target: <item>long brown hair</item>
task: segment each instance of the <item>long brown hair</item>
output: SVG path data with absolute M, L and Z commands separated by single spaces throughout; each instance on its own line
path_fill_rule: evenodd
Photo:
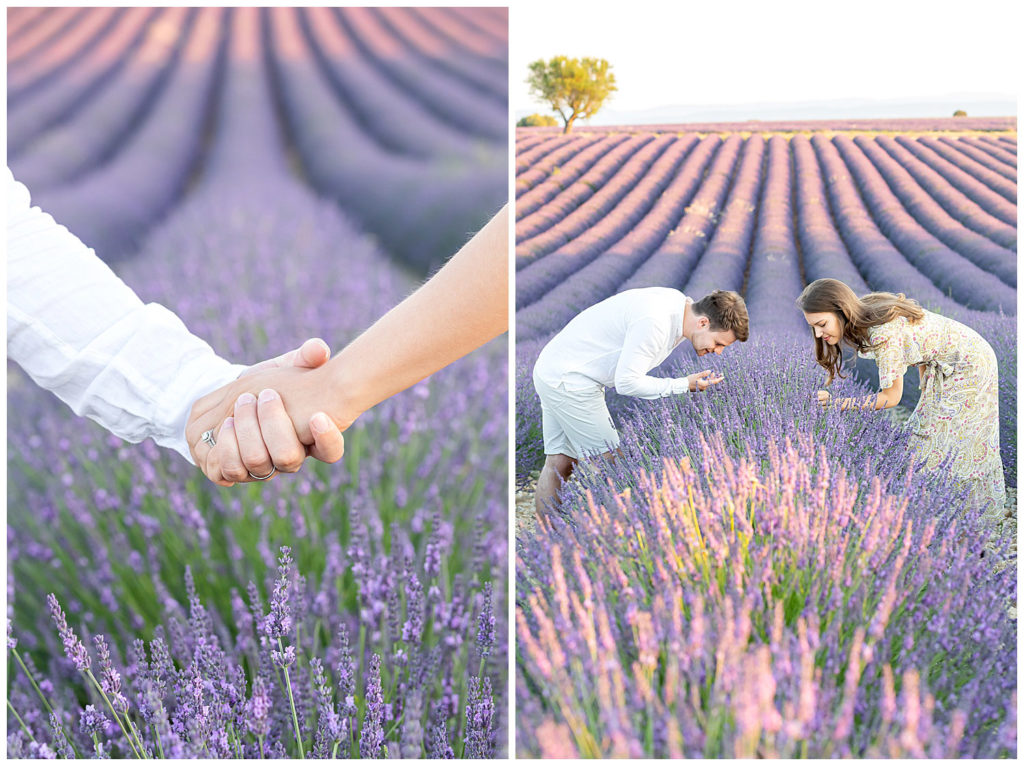
M 924 311 L 916 301 L 907 298 L 903 293 L 897 294 L 882 292 L 869 293 L 859 299 L 851 288 L 839 280 L 825 278 L 816 280 L 806 286 L 796 302 L 804 313 L 832 313 L 837 317 L 840 327 L 840 342 L 862 352 L 874 350 L 868 332 L 870 327 L 880 325 L 902 316 L 915 323 L 924 317 Z M 837 375 L 842 379 L 842 351 L 838 343 L 834 346 L 827 344 L 822 338 L 814 337 L 816 360 L 828 373 L 827 386 Z

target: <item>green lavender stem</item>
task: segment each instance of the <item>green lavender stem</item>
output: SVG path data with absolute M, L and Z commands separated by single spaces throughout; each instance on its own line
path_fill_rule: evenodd
M 14 715 L 21 727 L 32 741 L 32 742 L 36 742 L 35 738 L 27 727 L 20 715 L 18 714 L 10 700 L 8 698 L 7 703 L 10 710 Z
M 293 721 L 296 742 L 299 752 L 300 758 L 304 759 L 304 753 L 294 700 L 289 676 L 288 667 L 283 667 L 284 674 Z M 284 648 L 280 638 L 278 638 L 278 642 L 279 650 L 284 654 Z

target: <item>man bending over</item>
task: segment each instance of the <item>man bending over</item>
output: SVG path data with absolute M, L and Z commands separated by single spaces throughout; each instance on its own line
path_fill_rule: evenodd
M 697 354 L 720 353 L 736 340 L 748 340 L 748 316 L 743 298 L 734 292 L 717 290 L 696 302 L 674 288 L 652 287 L 624 291 L 582 311 L 542 349 L 533 371 L 533 382 L 541 401 L 545 462 L 537 486 L 535 500 L 538 513 L 547 507 L 558 508 L 558 491 L 581 457 L 614 457 L 620 440 L 605 401 L 604 388 L 613 387 L 622 395 L 653 399 L 702 390 L 723 380 L 707 370 L 680 378 L 654 377 L 646 374 L 663 362 L 682 340 L 689 340 Z

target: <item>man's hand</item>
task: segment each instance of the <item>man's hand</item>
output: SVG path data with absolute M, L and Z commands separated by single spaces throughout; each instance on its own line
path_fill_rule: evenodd
M 223 486 L 269 478 L 275 471 L 296 472 L 308 455 L 330 464 L 340 459 L 344 451 L 344 442 L 339 424 L 312 406 L 313 397 L 325 393 L 315 385 L 314 369 L 327 363 L 331 350 L 321 339 L 311 339 L 298 349 L 250 367 L 237 380 L 197 400 L 193 406 L 186 432 L 193 458 L 211 481 Z M 200 439 L 206 430 L 214 431 L 216 446 L 212 447 Z M 283 399 L 276 389 L 287 393 Z
M 690 392 L 704 391 L 711 385 L 720 383 L 724 380 L 724 376 L 712 377 L 712 370 L 706 370 L 699 373 L 693 374 L 687 377 Z

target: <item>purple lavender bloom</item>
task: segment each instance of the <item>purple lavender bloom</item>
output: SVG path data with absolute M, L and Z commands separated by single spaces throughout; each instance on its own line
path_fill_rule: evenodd
M 291 586 L 290 578 L 292 561 L 289 547 L 282 545 L 278 569 L 278 577 L 274 585 L 269 614 L 264 618 L 262 628 L 265 635 L 272 639 L 288 636 L 292 628 L 292 620 L 290 612 L 289 593 Z
M 361 729 L 359 750 L 361 758 L 381 758 L 384 736 L 385 708 L 380 674 L 381 666 L 381 657 L 375 653 L 370 660 L 365 696 L 366 700 L 365 714 Z
M 91 662 L 90 657 L 86 648 L 67 624 L 64 613 L 60 607 L 54 594 L 50 593 L 47 598 L 50 613 L 57 627 L 60 636 L 63 642 L 66 655 L 74 664 L 77 670 L 84 672 L 89 670 Z
M 80 728 L 83 734 L 90 738 L 95 734 L 102 734 L 105 730 L 108 720 L 103 710 L 97 708 L 90 704 L 80 711 L 79 720 Z
M 491 583 L 487 581 L 484 585 L 483 600 L 483 606 L 478 619 L 477 642 L 477 650 L 482 659 L 488 657 L 494 644 L 495 620 L 493 608 L 493 591 Z
M 54 713 L 50 713 L 49 720 L 53 735 L 52 747 L 58 757 L 67 759 L 76 757 L 75 753 L 65 733 L 63 726 Z
M 271 655 L 275 666 L 284 669 L 296 663 L 296 651 L 294 646 L 290 645 L 281 650 L 273 649 Z
M 246 727 L 250 733 L 259 738 L 266 738 L 270 730 L 270 723 L 269 716 L 272 703 L 268 692 L 261 677 L 257 676 L 253 681 L 252 695 L 248 703 L 248 716 L 246 720 Z
M 128 701 L 121 692 L 121 681 L 120 674 L 113 666 L 108 645 L 102 635 L 96 635 L 93 639 L 99 658 L 100 680 L 101 687 L 110 699 L 115 711 L 120 714 L 126 713 L 128 708 Z
M 432 759 L 455 759 L 454 751 L 449 741 L 445 721 L 441 720 L 432 730 L 428 752 L 428 757 Z
M 465 750 L 464 758 L 493 758 L 495 746 L 493 732 L 495 712 L 489 678 L 485 677 L 481 679 L 475 676 L 469 679 L 469 700 L 466 711 Z
M 411 568 L 412 562 L 407 560 L 405 573 L 406 585 L 406 614 L 407 618 L 402 628 L 402 641 L 413 644 L 419 644 L 423 630 L 424 618 L 424 594 L 422 585 Z

